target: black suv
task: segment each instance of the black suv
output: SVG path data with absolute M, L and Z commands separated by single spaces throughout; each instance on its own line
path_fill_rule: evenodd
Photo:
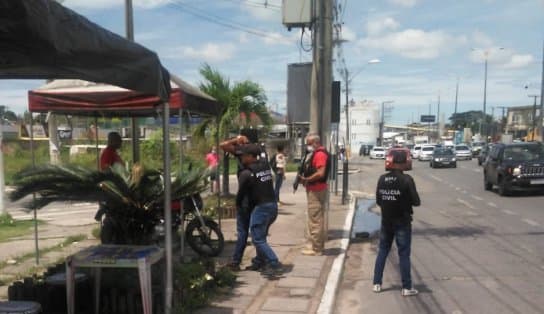
M 493 145 L 484 166 L 484 184 L 485 190 L 491 190 L 494 184 L 498 186 L 498 191 L 500 195 L 508 195 L 512 191 L 544 191 L 544 145 L 539 142 L 528 142 L 526 143 L 503 144 L 501 143 Z

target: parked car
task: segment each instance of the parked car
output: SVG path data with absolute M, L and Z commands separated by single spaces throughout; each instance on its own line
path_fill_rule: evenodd
M 456 160 L 457 162 L 456 156 L 454 152 L 451 148 L 436 148 L 433 152 L 432 158 L 430 162 L 430 167 L 432 168 L 443 167 L 451 167 L 456 168 L 457 164 Z
M 432 157 L 433 152 L 436 146 L 431 144 L 426 144 L 421 147 L 421 150 L 418 156 L 418 160 L 421 161 L 430 161 Z
M 415 145 L 411 150 L 411 155 L 413 159 L 418 159 L 419 155 L 419 154 L 421 150 L 422 145 Z
M 518 143 L 506 144 L 500 143 L 494 144 L 484 165 L 484 186 L 485 190 L 491 190 L 495 184 L 498 188 L 498 192 L 501 196 L 508 195 L 514 191 L 544 191 L 544 145 L 539 142 L 528 142 L 524 143 Z
M 479 164 L 481 166 L 485 161 L 488 155 L 488 154 L 493 146 L 493 144 L 491 143 L 482 147 L 482 148 L 479 153 L 477 158 L 478 162 L 478 166 Z
M 469 146 L 468 146 L 464 144 L 457 144 L 459 145 L 455 145 L 455 154 L 458 160 L 464 159 L 469 160 L 471 160 L 473 156 L 472 157 L 472 152 Z
M 402 166 L 402 170 L 412 170 L 412 160 L 410 152 L 410 150 L 406 148 L 402 148 L 398 147 L 400 148 L 392 148 L 387 151 L 385 162 L 385 170 L 388 171 L 392 169 L 392 165 L 393 153 L 395 151 L 400 151 L 406 154 L 407 158 L 406 157 L 406 161 Z
M 370 159 L 384 159 L 385 157 L 386 151 L 384 147 L 375 146 L 377 147 L 373 147 L 370 151 L 370 156 L 369 154 Z

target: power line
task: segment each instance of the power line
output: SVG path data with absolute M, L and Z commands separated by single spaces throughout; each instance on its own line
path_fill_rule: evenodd
M 180 1 L 168 0 L 168 2 L 184 12 L 200 18 L 209 22 L 233 29 L 239 30 L 250 34 L 266 38 L 277 39 L 277 37 L 273 36 L 269 33 L 256 29 L 251 28 L 247 26 L 231 21 L 226 20 L 222 17 L 217 16 L 191 6 L 187 4 Z
M 227 1 L 229 2 L 241 4 L 249 6 L 261 8 L 274 10 L 275 11 L 279 11 L 281 10 L 281 6 L 280 6 L 273 4 L 268 3 L 268 1 L 264 1 L 264 3 L 260 3 L 256 2 L 241 0 L 221 0 L 223 1 Z

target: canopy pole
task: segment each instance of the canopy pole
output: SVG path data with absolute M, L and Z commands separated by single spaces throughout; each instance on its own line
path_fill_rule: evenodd
M 218 188 L 217 195 L 217 201 L 218 217 L 219 229 L 221 229 L 222 217 L 222 210 L 220 206 L 221 202 L 221 198 L 220 185 L 219 182 L 217 188 Z M 215 118 L 216 124 L 216 132 L 215 141 L 216 151 L 219 147 L 219 118 L 217 117 Z M 219 173 L 220 175 L 219 167 L 219 159 L 218 161 L 218 165 L 215 170 L 215 176 L 216 180 L 220 181 Z M 213 186 L 214 182 L 212 182 Z
M 95 144 L 96 152 L 96 156 L 97 170 L 101 171 L 100 166 L 100 156 L 98 140 L 99 140 L 98 131 L 98 118 L 99 117 L 95 116 L 94 126 Z
M 34 228 L 35 250 L 35 254 L 36 264 L 39 265 L 40 263 L 40 256 L 38 238 L 38 229 L 37 214 L 37 210 L 35 207 L 33 210 Z M 37 167 L 36 166 L 34 145 L 33 122 L 33 114 L 34 113 L 30 112 L 30 147 L 32 163 L 33 168 Z M 32 194 L 33 202 L 37 201 L 36 200 L 36 196 L 35 193 Z
M 165 233 L 166 268 L 165 299 L 165 314 L 170 314 L 172 307 L 173 281 L 172 245 L 171 210 L 171 181 L 170 158 L 170 150 L 169 141 L 170 137 L 169 120 L 170 113 L 169 112 L 169 105 L 167 102 L 163 104 L 163 148 L 164 190 L 164 207 Z
M 183 147 L 183 110 L 181 107 L 179 110 L 179 121 L 180 131 L 179 136 L 180 142 L 179 140 L 180 146 L 179 151 L 180 155 L 179 160 L 180 158 L 180 174 L 182 173 L 183 169 L 184 150 Z M 184 259 L 184 253 L 185 231 L 183 218 L 184 216 L 184 211 L 183 204 L 185 203 L 180 200 L 180 219 L 182 219 L 182 221 L 180 225 L 181 230 L 180 235 L 180 259 Z

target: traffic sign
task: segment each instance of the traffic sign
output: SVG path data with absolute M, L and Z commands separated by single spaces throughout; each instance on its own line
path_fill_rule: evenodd
M 420 122 L 435 122 L 435 115 L 421 115 Z

